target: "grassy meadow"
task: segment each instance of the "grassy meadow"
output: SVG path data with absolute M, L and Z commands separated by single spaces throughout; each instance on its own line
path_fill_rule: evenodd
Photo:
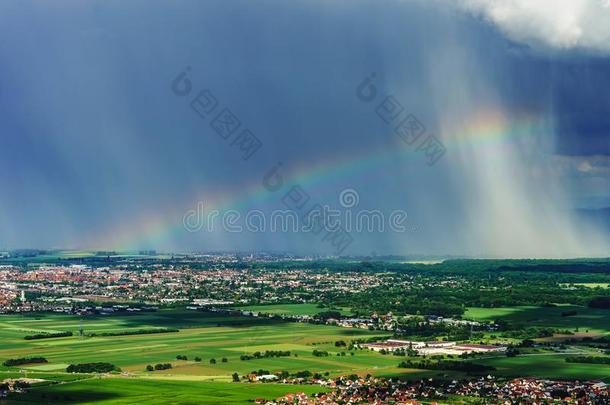
M 602 309 L 598 309 L 572 305 L 562 305 L 553 307 L 523 306 L 488 308 L 475 308 L 471 307 L 467 309 L 464 318 L 480 321 L 496 321 L 500 320 L 508 322 L 512 325 L 530 326 L 549 327 L 567 329 L 574 331 L 578 328 L 580 332 L 588 331 L 592 333 L 603 334 L 610 332 L 610 311 Z M 562 313 L 576 311 L 576 315 L 566 316 L 562 316 Z
M 163 310 L 149 313 L 82 317 L 59 314 L 0 315 L 0 362 L 10 358 L 40 356 L 48 359 L 48 363 L 10 367 L 0 366 L 1 379 L 23 376 L 44 380 L 24 394 L 13 396 L 10 403 L 88 403 L 121 404 L 141 402 L 152 403 L 246 403 L 258 397 L 274 398 L 289 392 L 319 392 L 321 387 L 242 383 L 237 388 L 230 375 L 236 372 L 241 376 L 258 369 L 273 371 L 285 370 L 292 372 L 307 370 L 333 376 L 356 373 L 419 379 L 440 375 L 443 371 L 404 369 L 396 367 L 403 358 L 362 350 L 354 350 L 353 355 L 345 348 L 337 348 L 334 341 L 368 337 L 386 337 L 389 333 L 302 323 L 294 323 L 264 318 L 232 316 L 185 310 Z M 510 358 L 503 355 L 473 360 L 497 367 L 496 375 L 525 375 L 559 378 L 603 379 L 610 382 L 610 365 L 598 365 L 565 363 L 565 354 L 543 352 Z M 534 322 L 543 316 L 559 326 L 578 325 L 582 327 L 601 328 L 607 317 L 593 310 L 571 317 L 562 317 L 553 311 L 563 308 L 514 307 L 516 308 L 468 309 L 469 317 L 477 319 L 490 319 L 498 316 Z M 123 373 L 100 377 L 84 374 L 69 374 L 64 371 L 70 363 L 109 362 L 121 368 Z M 119 336 L 79 337 L 81 324 L 86 334 L 158 328 L 178 328 L 179 332 Z M 241 355 L 266 350 L 291 350 L 291 356 L 245 360 L 240 360 Z M 23 340 L 26 334 L 72 331 L 75 336 L 35 340 Z M 305 313 L 314 309 L 310 306 L 276 306 L 276 310 Z M 172 363 L 173 369 L 145 372 L 147 364 Z M 328 357 L 312 356 L 313 348 L 330 352 Z M 176 360 L 177 355 L 187 356 L 187 360 Z
M 12 358 L 40 356 L 48 359 L 48 363 L 23 365 L 15 367 L 0 366 L 0 378 L 28 377 L 46 380 L 47 384 L 31 389 L 27 394 L 15 397 L 16 401 L 39 403 L 43 395 L 56 401 L 87 403 L 97 398 L 98 403 L 130 403 L 142 401 L 149 403 L 171 403 L 175 400 L 181 403 L 241 403 L 259 397 L 273 398 L 289 392 L 304 391 L 320 391 L 320 387 L 298 387 L 274 384 L 241 384 L 237 390 L 230 375 L 237 372 L 240 376 L 259 369 L 272 371 L 284 370 L 294 372 L 306 370 L 334 375 L 380 371 L 397 372 L 397 358 L 359 350 L 353 355 L 337 356 L 341 349 L 334 346 L 334 341 L 375 336 L 383 337 L 384 333 L 300 323 L 291 323 L 251 317 L 229 317 L 211 313 L 183 310 L 164 310 L 152 313 L 81 317 L 57 314 L 0 315 L 0 362 Z M 109 362 L 121 368 L 122 374 L 100 379 L 87 375 L 66 374 L 65 369 L 70 363 Z M 178 328 L 180 332 L 118 336 L 79 337 L 81 323 L 85 334 L 168 327 Z M 266 350 L 291 350 L 291 356 L 240 361 L 240 355 Z M 23 336 L 38 333 L 72 331 L 75 336 L 35 340 L 24 340 Z M 172 369 L 149 372 L 145 370 L 147 364 L 172 363 Z M 330 351 L 329 357 L 314 357 L 311 352 L 316 349 Z M 188 360 L 176 360 L 177 355 L 186 355 Z M 66 382 L 58 385 L 49 385 L 53 381 Z M 200 357 L 203 361 L 195 362 L 194 357 Z M 216 359 L 216 364 L 210 364 L 210 359 Z
M 395 365 L 396 359 L 386 359 L 376 354 L 360 350 L 353 356 L 335 356 L 340 350 L 333 345 L 335 341 L 383 334 L 357 329 L 349 329 L 302 323 L 293 323 L 246 317 L 227 317 L 214 314 L 186 311 L 163 311 L 138 315 L 79 317 L 60 315 L 17 316 L 11 315 L 0 317 L 0 359 L 34 356 L 41 356 L 48 359 L 49 363 L 38 365 L 34 364 L 20 367 L 32 371 L 63 371 L 70 363 L 109 362 L 121 367 L 123 371 L 146 378 L 156 378 L 161 377 L 200 380 L 230 381 L 232 372 L 243 374 L 260 369 L 296 371 L 307 370 L 337 374 Z M 83 337 L 78 336 L 81 322 L 85 333 L 114 332 L 161 327 L 176 327 L 180 332 L 138 335 Z M 267 350 L 290 350 L 293 356 L 240 361 L 240 355 Z M 71 337 L 33 340 L 24 340 L 23 336 L 36 333 L 71 331 L 75 334 Z M 172 362 L 173 368 L 165 371 L 145 372 L 146 365 Z M 314 348 L 332 352 L 330 357 L 315 357 L 310 354 Z M 186 355 L 188 360 L 176 360 L 176 355 Z M 195 362 L 194 357 L 202 357 L 202 362 Z M 216 360 L 217 364 L 209 364 L 212 358 Z
M 54 385 L 38 389 L 31 389 L 24 395 L 16 395 L 4 404 L 37 405 L 46 403 L 59 404 L 111 404 L 115 405 L 140 403 L 157 405 L 180 404 L 252 404 L 254 399 L 259 398 L 273 399 L 284 395 L 290 392 L 303 392 L 310 394 L 324 391 L 324 388 L 317 386 L 290 386 L 278 384 L 240 384 L 237 388 L 235 383 L 212 382 L 198 382 L 157 380 L 153 381 L 128 379 L 128 378 L 107 377 L 102 378 L 93 378 L 72 383 Z
M 515 357 L 499 357 L 487 359 L 477 360 L 477 363 L 489 365 L 496 368 L 494 375 L 500 376 L 513 377 L 533 376 L 537 377 L 588 380 L 603 380 L 610 383 L 610 365 L 602 364 L 570 363 L 564 361 L 568 355 L 553 353 L 537 353 L 535 354 L 526 354 Z

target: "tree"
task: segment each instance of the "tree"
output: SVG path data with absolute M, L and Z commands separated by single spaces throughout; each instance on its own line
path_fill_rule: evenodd
M 317 350 L 319 349 L 315 349 L 312 351 L 312 355 L 318 357 L 326 357 L 329 355 L 327 351 Z
M 342 314 L 338 311 L 324 311 L 315 315 L 314 318 L 319 319 L 325 321 L 332 318 L 333 319 L 340 319 Z
M 312 376 L 312 373 L 308 370 L 303 370 L 305 371 L 300 371 L 296 373 L 295 372 L 295 377 L 298 378 L 307 378 Z
M 237 372 L 234 372 L 232 375 L 233 382 L 239 382 L 240 380 L 240 378 Z
M 213 358 L 212 357 L 209 361 L 210 364 L 216 364 L 216 360 Z
M 154 367 L 153 366 L 149 364 L 149 365 L 146 366 L 146 371 L 153 371 L 154 369 Z
M 228 359 L 224 357 L 221 359 L 222 364 L 223 363 L 227 363 L 228 361 Z
M 154 366 L 155 371 L 156 370 L 162 370 L 171 369 L 172 367 L 173 366 L 169 363 L 159 363 Z
M 194 358 L 194 361 L 197 362 L 201 362 L 202 360 L 202 358 L 197 356 L 197 357 Z
M 90 363 L 72 364 L 67 367 L 66 370 L 69 373 L 107 373 L 113 371 L 121 371 L 121 369 L 110 363 L 100 362 Z

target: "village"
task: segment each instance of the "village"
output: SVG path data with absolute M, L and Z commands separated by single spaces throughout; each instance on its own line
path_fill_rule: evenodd
M 308 404 L 321 404 L 330 405 L 350 403 L 365 403 L 379 405 L 390 403 L 398 403 L 406 405 L 435 404 L 445 403 L 447 398 L 453 397 L 458 401 L 460 397 L 479 398 L 481 403 L 524 404 L 541 404 L 552 403 L 604 405 L 610 402 L 610 385 L 600 381 L 561 381 L 531 378 L 520 378 L 508 380 L 502 380 L 490 375 L 476 379 L 447 381 L 428 379 L 412 382 L 373 377 L 363 378 L 355 376 L 343 377 L 330 381 L 321 381 L 320 385 L 331 387 L 332 391 L 311 396 L 301 393 L 289 394 L 273 400 L 257 399 L 255 403 L 269 405 Z

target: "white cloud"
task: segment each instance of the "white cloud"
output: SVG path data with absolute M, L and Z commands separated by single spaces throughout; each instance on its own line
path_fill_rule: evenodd
M 483 17 L 498 26 L 500 30 L 513 40 L 535 46 L 544 46 L 562 49 L 568 49 L 579 48 L 610 53 L 610 0 L 458 0 L 461 8 Z
M 553 167 L 562 175 L 610 175 L 610 156 L 602 155 L 578 156 L 555 155 L 552 159 Z

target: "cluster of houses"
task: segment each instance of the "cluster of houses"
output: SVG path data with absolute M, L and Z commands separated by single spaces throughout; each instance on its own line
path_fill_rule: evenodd
M 305 289 L 316 293 L 312 300 L 321 299 L 330 293 L 355 293 L 379 286 L 385 281 L 376 274 L 343 272 L 313 271 L 302 269 L 273 270 L 257 269 L 234 269 L 235 258 L 219 256 L 203 258 L 206 265 L 214 267 L 201 271 L 202 258 L 186 259 L 174 264 L 150 262 L 144 264 L 136 260 L 118 259 L 107 266 L 98 267 L 81 264 L 57 265 L 38 264 L 29 266 L 24 271 L 21 267 L 12 265 L 0 265 L 0 302 L 9 305 L 11 312 L 45 310 L 54 305 L 50 300 L 43 307 L 37 306 L 42 300 L 66 297 L 74 299 L 82 298 L 88 301 L 110 301 L 119 302 L 136 301 L 154 304 L 188 304 L 192 297 L 201 297 L 202 305 L 209 305 L 206 299 L 219 305 L 235 302 L 243 304 L 258 302 L 274 303 L 283 302 L 305 302 L 301 293 Z M 37 303 L 22 302 L 18 301 L 19 293 L 25 289 Z
M 333 390 L 313 395 L 308 395 L 301 392 L 291 393 L 274 400 L 257 399 L 256 403 L 268 405 L 301 404 L 323 404 L 327 405 L 344 404 L 359 404 L 363 403 L 380 405 L 390 403 L 418 405 L 423 403 L 430 404 L 446 403 L 445 399 L 451 396 L 457 396 L 483 399 L 485 403 L 512 404 L 545 404 L 550 403 L 573 404 L 610 404 L 610 387 L 601 381 L 558 381 L 529 378 L 521 378 L 508 381 L 501 381 L 491 376 L 476 379 L 447 381 L 428 379 L 411 382 L 374 377 L 357 379 L 342 377 L 336 380 L 332 380 L 329 386 Z

